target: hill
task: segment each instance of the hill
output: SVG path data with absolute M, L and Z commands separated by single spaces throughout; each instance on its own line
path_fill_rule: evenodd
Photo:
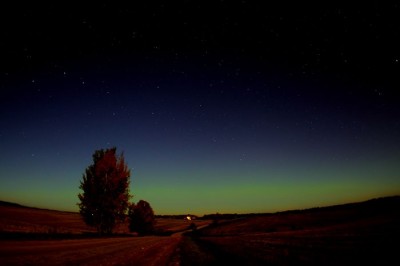
M 15 207 L 21 207 L 21 208 L 25 207 L 25 206 L 15 203 L 14 203 L 3 201 L 0 200 L 0 206 L 4 206 Z
M 0 226 L 2 233 L 8 232 L 19 233 L 32 233 L 67 234 L 77 234 L 91 232 L 95 231 L 91 228 L 86 226 L 78 213 L 43 209 L 28 207 L 17 204 L 2 201 L 0 204 Z
M 319 227 L 336 226 L 343 224 L 367 222 L 368 220 L 385 219 L 396 219 L 400 217 L 400 195 L 391 197 L 379 198 L 357 203 L 351 203 L 318 208 L 318 207 L 301 210 L 292 210 L 274 213 L 269 213 L 233 215 L 232 214 L 215 216 L 207 215 L 210 219 L 214 218 L 214 225 L 203 230 L 204 234 L 222 235 L 256 233 L 291 231 L 297 230 L 314 229 Z M 234 219 L 225 219 L 228 217 Z
M 391 261 L 397 260 L 397 253 L 400 247 L 398 240 L 400 236 L 400 196 L 369 200 L 365 202 L 302 210 L 296 210 L 270 214 L 253 214 L 248 216 L 230 220 L 221 220 L 208 227 L 198 231 L 181 246 L 184 251 L 187 246 L 197 246 L 197 254 L 186 252 L 184 258 L 189 261 L 205 261 L 205 264 L 217 264 L 222 261 L 226 264 L 269 265 L 391 265 Z

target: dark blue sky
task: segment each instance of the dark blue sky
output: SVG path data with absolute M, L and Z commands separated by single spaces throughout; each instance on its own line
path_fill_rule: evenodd
M 0 82 L 1 90 L 0 123 L 0 199 L 41 207 L 71 210 L 77 210 L 79 182 L 95 150 L 115 146 L 124 153 L 128 166 L 132 169 L 131 190 L 135 201 L 142 199 L 149 201 L 157 213 L 257 212 L 309 207 L 360 200 L 400 193 L 399 145 L 400 141 L 399 54 L 398 5 L 369 4 L 361 7 L 345 6 L 282 7 L 261 5 L 248 2 L 232 3 L 218 2 L 214 6 L 194 5 L 184 1 L 179 4 L 118 6 L 104 1 L 93 6 L 74 6 L 55 4 L 41 6 L 7 7 L 2 17 L 1 62 Z

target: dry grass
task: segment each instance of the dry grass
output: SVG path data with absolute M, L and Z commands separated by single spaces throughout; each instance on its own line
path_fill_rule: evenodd
M 1 230 L 7 232 L 41 233 L 68 233 L 75 234 L 85 232 L 94 232 L 93 228 L 86 226 L 78 213 L 39 209 L 22 207 L 0 206 L 0 222 Z
M 388 201 L 382 201 L 327 208 L 282 213 L 266 216 L 250 217 L 227 222 L 201 230 L 200 237 L 196 240 L 198 245 L 207 247 L 209 251 L 217 258 L 221 254 L 237 262 L 246 262 L 247 265 L 391 265 L 391 261 L 397 260 L 397 253 L 400 247 L 398 240 L 400 236 L 400 203 L 399 198 L 394 198 Z
M 388 199 L 333 207 L 255 216 L 227 221 L 222 221 L 218 224 L 198 230 L 190 236 L 183 236 L 176 234 L 171 237 L 152 236 L 148 237 L 103 238 L 93 238 L 66 240 L 0 240 L 0 261 L 15 265 L 30 263 L 37 264 L 49 263 L 53 264 L 124 265 L 128 264 L 143 265 L 214 265 L 367 265 L 391 265 L 391 261 L 397 261 L 397 253 L 400 248 L 398 241 L 400 234 L 400 196 Z M 53 228 L 58 232 L 67 232 L 79 234 L 93 229 L 86 227 L 77 213 L 62 212 L 10 206 L 0 206 L 0 230 L 14 232 L 48 232 Z M 191 222 L 182 219 L 158 218 L 157 223 L 157 231 L 170 233 L 187 230 Z M 210 222 L 208 221 L 196 220 L 197 227 Z M 126 230 L 127 225 L 123 224 L 118 230 Z
M 179 239 L 170 237 L 157 237 L 152 236 L 148 237 L 101 238 L 93 239 L 65 240 L 45 240 L 37 241 L 33 240 L 23 241 L 0 241 L 0 261 L 2 265 L 167 265 L 170 259 L 172 254 L 178 245 Z
M 180 262 L 180 257 L 177 249 L 182 237 L 179 233 L 172 236 L 118 237 L 93 238 L 93 235 L 81 234 L 89 232 L 95 233 L 94 229 L 86 226 L 78 213 L 28 208 L 17 206 L 0 206 L 0 234 L 0 257 L 0 265 L 11 265 L 83 265 L 173 265 Z M 166 232 L 168 236 L 174 232 L 187 230 L 191 222 L 181 219 L 161 218 L 157 219 L 156 228 L 157 232 Z M 127 232 L 129 226 L 125 223 L 116 228 L 116 233 Z M 194 222 L 200 226 L 210 222 L 198 220 Z
M 68 234 L 75 235 L 85 233 L 96 233 L 95 229 L 86 225 L 83 221 L 79 213 L 50 210 L 13 206 L 0 206 L 0 232 L 26 233 L 55 234 Z M 198 227 L 209 223 L 209 221 L 199 220 L 194 221 L 189 221 L 181 219 L 163 218 L 156 219 L 155 230 L 159 233 L 171 234 L 177 232 L 187 230 L 190 224 L 194 222 Z M 128 221 L 121 224 L 118 224 L 114 230 L 114 233 L 121 234 L 129 234 Z
M 400 220 L 400 197 L 387 198 L 389 199 L 376 200 L 360 203 L 322 208 L 318 208 L 301 211 L 284 212 L 280 213 L 243 218 L 222 222 L 219 225 L 207 228 L 201 231 L 205 235 L 223 236 L 234 235 L 264 233 L 292 231 L 307 230 L 315 230 L 319 228 L 327 228 L 331 227 L 338 228 L 343 227 L 346 231 L 351 224 L 355 228 L 360 226 L 368 229 L 372 226 L 379 226 L 379 224 L 385 224 Z

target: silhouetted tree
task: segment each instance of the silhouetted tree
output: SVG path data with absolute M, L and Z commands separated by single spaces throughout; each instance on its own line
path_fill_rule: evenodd
M 125 163 L 123 154 L 117 156 L 115 146 L 114 148 L 103 150 L 96 150 L 93 155 L 93 164 L 88 167 L 83 175 L 83 179 L 80 183 L 80 188 L 84 191 L 78 195 L 80 202 L 78 205 L 80 209 L 80 213 L 87 225 L 96 227 L 99 234 L 107 233 L 111 233 L 117 222 L 124 220 L 127 212 L 130 197 L 129 193 L 130 171 Z
M 149 203 L 143 200 L 141 200 L 136 204 L 131 204 L 129 208 L 129 212 L 128 215 L 130 219 L 130 221 L 129 228 L 131 232 L 136 232 L 141 235 L 149 234 L 153 232 L 154 231 L 155 219 L 154 213 Z

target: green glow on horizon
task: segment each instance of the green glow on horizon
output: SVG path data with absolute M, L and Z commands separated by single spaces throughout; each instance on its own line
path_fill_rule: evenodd
M 331 205 L 366 200 L 377 197 L 400 195 L 400 168 L 393 159 L 365 163 L 336 165 L 332 164 L 293 164 L 289 167 L 284 169 L 256 165 L 232 167 L 225 170 L 221 167 L 215 167 L 207 166 L 203 168 L 193 165 L 179 168 L 175 165 L 169 165 L 167 170 L 161 166 L 156 168 L 134 168 L 131 177 L 131 192 L 134 202 L 144 199 L 150 203 L 157 214 L 180 214 L 191 213 L 200 215 L 210 213 L 232 213 L 271 212 Z M 74 171 L 59 173 L 52 178 L 45 178 L 43 170 L 33 174 L 23 184 L 17 179 L 3 183 L 0 189 L 1 200 L 11 201 L 29 206 L 72 211 L 79 211 L 77 206 L 80 180 L 84 169 L 75 169 Z
M 386 187 L 378 188 L 372 185 L 368 190 L 364 187 L 360 189 L 360 184 L 350 182 L 346 184 L 330 184 L 309 186 L 305 185 L 301 186 L 284 187 L 280 186 L 245 186 L 218 188 L 211 189 L 207 188 L 198 188 L 194 190 L 190 187 L 178 189 L 168 188 L 151 189 L 149 192 L 145 191 L 138 196 L 137 199 L 146 198 L 153 202 L 153 206 L 157 212 L 161 214 L 178 213 L 195 213 L 199 214 L 220 212 L 221 213 L 271 212 L 292 209 L 299 209 L 345 203 L 355 201 L 361 201 L 376 197 L 396 195 L 400 193 L 400 189 L 389 189 Z
M 194 213 L 198 214 L 213 213 L 218 212 L 225 213 L 272 212 L 293 209 L 300 209 L 346 203 L 350 202 L 367 200 L 371 198 L 395 195 L 400 195 L 400 181 L 394 178 L 386 179 L 384 183 L 380 178 L 372 179 L 343 178 L 340 180 L 325 180 L 319 181 L 311 180 L 307 181 L 289 182 L 285 180 L 266 181 L 252 184 L 244 183 L 233 183 L 224 185 L 208 186 L 207 184 L 187 185 L 182 185 L 179 187 L 173 185 L 161 184 L 155 187 L 142 188 L 138 189 L 139 193 L 135 196 L 134 201 L 141 199 L 146 199 L 150 201 L 157 212 L 161 214 Z

